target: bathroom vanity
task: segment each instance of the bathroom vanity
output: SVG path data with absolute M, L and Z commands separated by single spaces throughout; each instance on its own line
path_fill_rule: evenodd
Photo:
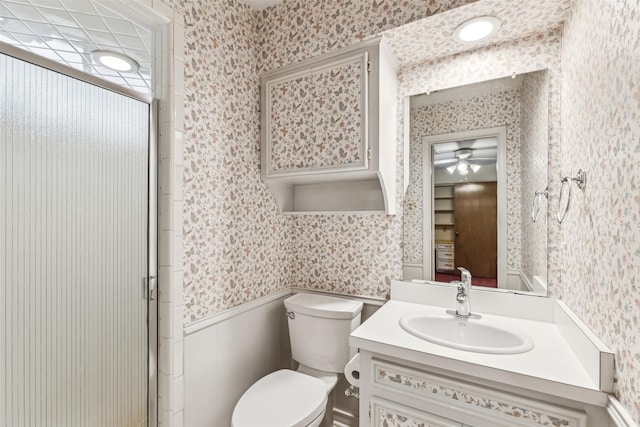
M 360 426 L 387 427 L 448 426 L 482 427 L 541 426 L 602 427 L 611 426 L 606 408 L 613 388 L 613 354 L 562 302 L 554 299 L 503 292 L 498 294 L 475 289 L 471 291 L 471 311 L 480 318 L 457 319 L 455 315 L 456 288 L 446 285 L 392 282 L 391 299 L 350 336 L 351 346 L 360 348 Z M 520 347 L 510 340 L 519 337 L 532 341 L 533 347 Z M 448 342 L 445 330 L 450 327 L 452 341 Z M 423 328 L 424 337 L 409 328 Z M 427 322 L 443 322 L 435 327 Z M 473 334 L 485 334 L 479 340 Z

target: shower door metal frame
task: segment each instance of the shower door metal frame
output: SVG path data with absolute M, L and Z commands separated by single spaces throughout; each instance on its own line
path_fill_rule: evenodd
M 149 131 L 148 182 L 148 256 L 147 301 L 148 355 L 148 394 L 147 427 L 154 427 L 158 425 L 158 341 L 158 298 L 159 294 L 158 279 L 158 128 L 158 101 L 154 99 L 149 105 L 150 110 L 149 119 Z
M 67 76 L 101 88 L 139 101 L 148 104 L 149 110 L 148 175 L 147 243 L 148 247 L 147 266 L 147 277 L 141 278 L 144 282 L 146 287 L 145 291 L 147 298 L 147 326 L 148 352 L 147 423 L 147 427 L 156 427 L 158 423 L 158 305 L 159 286 L 157 282 L 158 270 L 158 130 L 159 123 L 158 116 L 158 100 L 146 95 L 101 79 L 95 76 L 13 46 L 0 41 L 0 53 Z

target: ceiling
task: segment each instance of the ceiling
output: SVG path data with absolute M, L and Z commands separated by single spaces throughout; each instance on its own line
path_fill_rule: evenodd
M 384 32 L 384 38 L 401 66 L 419 63 L 475 49 L 481 47 L 515 40 L 534 34 L 557 28 L 562 25 L 568 14 L 572 0 L 481 0 L 476 2 L 440 13 Z M 452 34 L 459 25 L 473 18 L 489 15 L 498 18 L 501 23 L 500 29 L 492 38 L 480 43 L 462 43 L 453 40 Z
M 92 74 L 114 83 L 144 94 L 151 94 L 151 70 L 153 33 L 147 28 L 132 21 L 126 13 L 119 12 L 115 2 L 108 0 L 1 0 L 0 5 L 0 41 Z M 572 0 L 481 0 L 476 2 L 425 18 L 382 33 L 401 66 L 412 64 L 458 53 L 483 46 L 513 40 L 560 26 L 566 17 Z M 451 35 L 458 25 L 466 20 L 483 15 L 496 16 L 501 22 L 501 28 L 494 38 L 481 44 L 460 44 L 451 39 Z M 129 56 L 141 65 L 137 73 L 116 72 L 96 64 L 89 54 L 98 49 L 115 51 Z M 241 0 L 255 9 L 264 9 L 282 0 Z
M 448 167 L 458 162 L 457 152 L 460 150 L 466 150 L 470 155 L 467 160 L 474 164 L 487 165 L 495 164 L 497 161 L 497 137 L 490 137 L 484 138 L 447 142 L 434 144 L 433 149 L 433 154 L 434 168 L 439 169 Z
M 109 7 L 107 2 L 99 2 L 92 0 L 1 0 L 0 5 L 0 41 L 102 78 L 108 81 L 144 94 L 151 94 L 152 32 Z M 127 55 L 136 61 L 141 66 L 137 72 L 124 73 L 111 70 L 96 63 L 91 57 L 90 52 L 101 49 L 113 51 Z

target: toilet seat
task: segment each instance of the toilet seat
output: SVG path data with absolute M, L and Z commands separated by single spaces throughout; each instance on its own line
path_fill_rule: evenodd
M 325 382 L 317 378 L 295 371 L 284 369 L 272 373 L 262 378 L 251 386 L 242 396 L 236 405 L 232 417 L 232 427 L 302 427 L 307 426 L 325 411 L 327 400 L 327 388 Z

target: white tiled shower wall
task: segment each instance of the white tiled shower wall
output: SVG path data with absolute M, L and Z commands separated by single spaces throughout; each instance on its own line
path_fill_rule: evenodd
M 155 57 L 155 95 L 159 99 L 158 112 L 158 282 L 159 289 L 158 302 L 158 425 L 180 427 L 183 423 L 184 396 L 183 353 L 183 250 L 182 238 L 183 230 L 183 174 L 184 152 L 183 148 L 184 102 L 184 21 L 182 16 L 158 0 L 137 0 L 141 4 L 148 7 L 168 22 L 157 38 L 156 52 L 163 52 Z

